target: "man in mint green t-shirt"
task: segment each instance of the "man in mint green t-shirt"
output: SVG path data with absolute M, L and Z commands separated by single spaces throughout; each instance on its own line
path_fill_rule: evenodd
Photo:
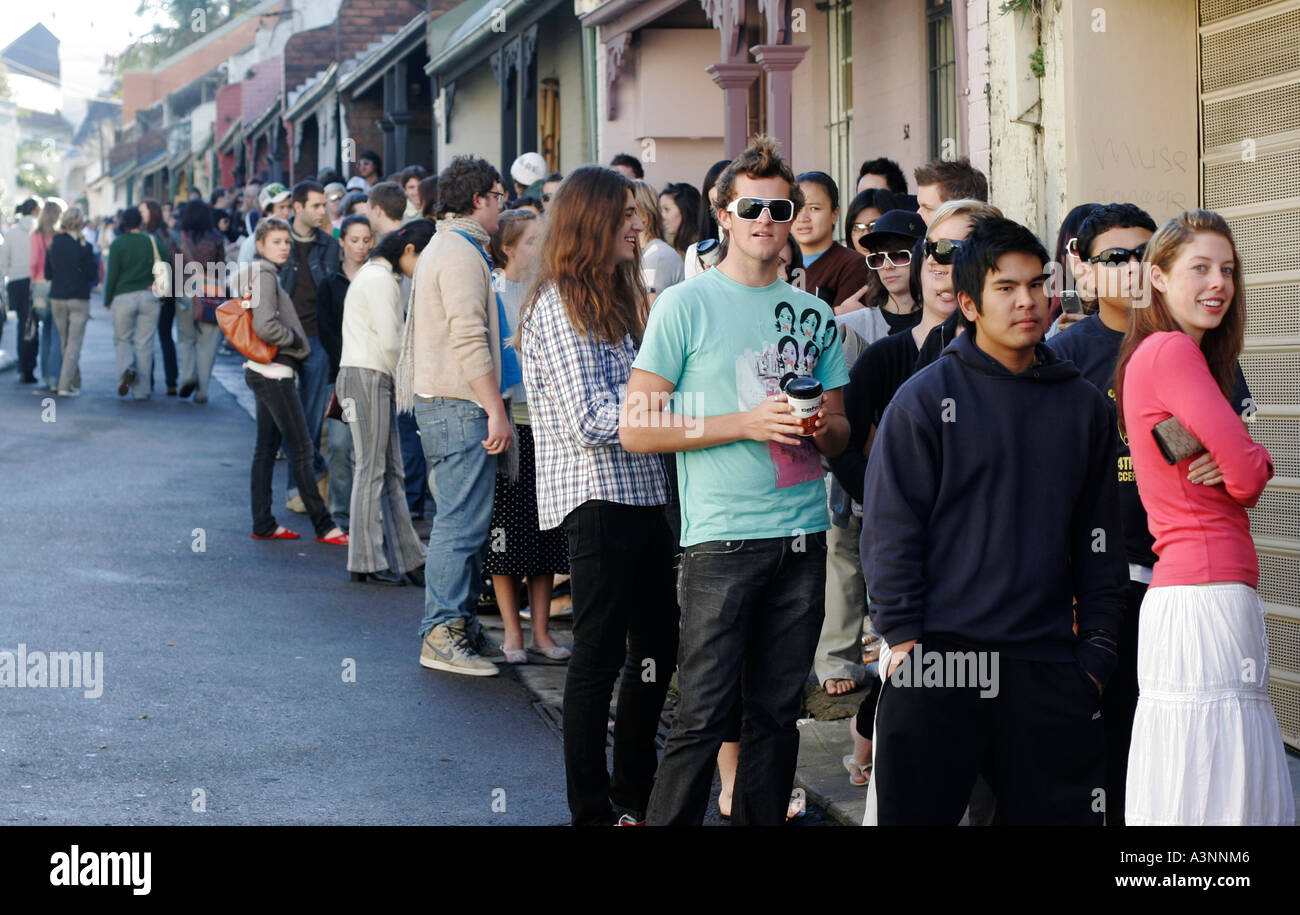
M 744 712 L 732 817 L 739 824 L 778 824 L 784 821 L 797 758 L 796 718 L 823 619 L 828 514 L 821 455 L 839 455 L 849 438 L 841 391 L 848 379 L 841 346 L 821 347 L 835 318 L 827 304 L 778 280 L 779 258 L 803 198 L 789 166 L 776 154 L 772 140 L 759 139 L 725 170 L 717 183 L 719 220 L 731 239 L 726 259 L 715 268 L 664 292 L 653 306 L 628 388 L 621 440 L 630 452 L 677 452 L 684 552 L 678 590 L 683 613 L 678 678 L 681 698 L 646 816 L 651 824 L 700 824 L 707 806 L 715 757 L 743 697 Z M 825 394 L 811 434 L 804 437 L 783 391 L 790 380 L 804 375 L 819 380 Z

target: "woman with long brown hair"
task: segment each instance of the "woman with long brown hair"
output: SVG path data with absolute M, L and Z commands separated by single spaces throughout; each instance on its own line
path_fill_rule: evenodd
M 1148 271 L 1145 307 L 1134 307 L 1116 369 L 1116 399 L 1158 560 L 1140 612 L 1138 646 L 1138 698 L 1127 776 L 1125 818 L 1128 825 L 1278 825 L 1294 823 L 1294 800 L 1277 720 L 1268 695 L 1268 654 L 1263 605 L 1257 593 L 1258 565 L 1246 510 L 1258 500 L 1274 469 L 1266 448 L 1254 442 L 1228 400 L 1246 323 L 1240 261 L 1228 223 L 1216 213 L 1198 209 L 1168 220 L 1147 243 L 1143 266 Z M 1220 469 L 1207 478 L 1189 470 L 1190 463 L 1207 451 Z
M 672 569 L 673 543 L 663 509 L 669 493 L 660 457 L 628 453 L 619 442 L 620 392 L 627 384 L 649 310 L 639 259 L 640 220 L 630 181 L 610 169 L 586 166 L 568 176 L 547 208 L 548 228 L 534 290 L 522 313 L 518 345 L 535 439 L 539 525 L 542 530 L 563 526 L 567 536 L 572 579 L 574 644 L 564 691 L 564 745 L 568 798 L 574 826 L 642 822 L 658 764 L 654 737 L 676 656 L 678 619 Z M 613 780 L 606 769 L 605 747 L 610 698 L 621 668 L 623 673 L 615 728 Z

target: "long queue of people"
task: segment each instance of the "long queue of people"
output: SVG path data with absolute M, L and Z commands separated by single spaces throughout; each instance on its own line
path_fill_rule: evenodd
M 539 154 L 521 155 L 504 177 L 485 159 L 461 155 L 434 177 L 416 165 L 381 183 L 377 156 L 367 160 L 361 189 L 312 181 L 259 188 L 259 215 L 231 240 L 201 200 L 181 213 L 179 264 L 244 261 L 235 286 L 203 287 L 175 312 L 200 329 L 181 384 L 205 392 L 219 335 L 215 310 L 232 293 L 248 304 L 252 330 L 276 355 L 243 363 L 258 409 L 251 486 L 254 539 L 299 539 L 271 511 L 275 453 L 288 455 L 290 505 L 308 514 L 319 542 L 346 546 L 353 583 L 424 588 L 419 665 L 445 673 L 493 677 L 503 664 L 567 660 L 563 718 L 566 787 L 574 825 L 700 824 L 717 768 L 722 812 L 738 824 L 777 825 L 790 816 L 801 704 L 810 677 L 829 694 L 861 693 L 848 779 L 868 792 L 868 824 L 1215 824 L 1293 823 L 1295 814 L 1279 730 L 1267 692 L 1267 644 L 1247 514 L 1273 472 L 1267 451 L 1248 436 L 1250 396 L 1238 364 L 1245 324 L 1239 257 L 1226 221 L 1200 210 L 1157 224 L 1131 203 L 1080 205 L 1064 221 L 1054 254 L 992 204 L 986 178 L 966 160 L 936 160 L 915 170 L 915 197 L 895 162 L 868 160 L 847 207 L 829 174 L 796 171 L 764 137 L 734 160 L 715 163 L 701 184 L 649 185 L 634 156 L 554 175 Z M 126 212 L 110 249 L 105 299 L 115 311 L 120 393 L 149 396 L 156 297 L 142 268 L 157 261 L 145 213 Z M 572 576 L 573 649 L 557 645 L 546 626 L 555 576 Z M 487 636 L 475 609 L 488 574 L 506 627 L 502 645 Z M 661 761 L 654 740 L 674 671 L 679 702 Z M 612 775 L 606 764 L 607 716 L 618 683 Z M 527 591 L 533 643 L 525 645 L 520 593 Z M 433 519 L 426 546 L 413 528 L 422 513 Z

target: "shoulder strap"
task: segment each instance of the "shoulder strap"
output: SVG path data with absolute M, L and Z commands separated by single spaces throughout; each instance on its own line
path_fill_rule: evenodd
M 486 252 L 473 236 L 464 230 L 454 229 L 454 233 L 460 235 L 470 242 L 485 260 L 491 270 L 493 263 L 491 256 Z

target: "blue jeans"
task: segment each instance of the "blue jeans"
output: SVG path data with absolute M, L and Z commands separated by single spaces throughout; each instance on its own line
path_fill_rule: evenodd
M 47 312 L 41 322 L 40 345 L 41 380 L 48 381 L 51 386 L 57 385 L 62 370 L 62 345 L 55 322 L 51 314 Z
M 409 511 L 412 516 L 423 516 L 427 513 L 428 491 L 427 465 L 420 438 L 418 425 L 415 416 L 410 413 L 398 413 L 397 418 L 400 446 L 404 469 L 405 491 Z
M 329 357 L 317 336 L 307 337 L 311 352 L 303 362 L 298 379 L 299 392 L 312 448 L 313 468 L 316 479 L 321 479 L 328 470 L 328 465 L 319 448 L 320 433 L 330 390 L 329 373 Z M 300 494 L 291 473 L 289 478 L 288 497 Z
M 487 437 L 487 413 L 474 402 L 445 398 L 415 402 L 415 413 L 428 470 L 429 487 L 433 497 L 434 511 L 425 571 L 425 615 L 418 630 L 422 638 L 435 626 L 464 619 L 469 633 L 478 626 L 475 611 L 481 573 L 481 550 L 488 538 L 494 499 L 497 458 L 488 454 L 481 444 Z
M 796 722 L 823 620 L 827 553 L 825 532 L 794 537 L 698 543 L 685 548 L 678 584 L 682 623 L 678 661 L 679 702 L 676 721 L 669 734 L 646 815 L 649 825 L 700 825 L 707 807 L 717 754 L 739 706 L 742 712 L 739 764 L 734 790 L 732 818 L 737 825 L 778 825 L 784 823 L 797 761 L 799 740 Z
M 329 507 L 336 524 L 345 531 L 349 530 L 351 497 L 354 471 L 354 462 L 352 434 L 347 424 L 330 418 L 327 422 L 327 444 L 330 473 L 328 492 Z

